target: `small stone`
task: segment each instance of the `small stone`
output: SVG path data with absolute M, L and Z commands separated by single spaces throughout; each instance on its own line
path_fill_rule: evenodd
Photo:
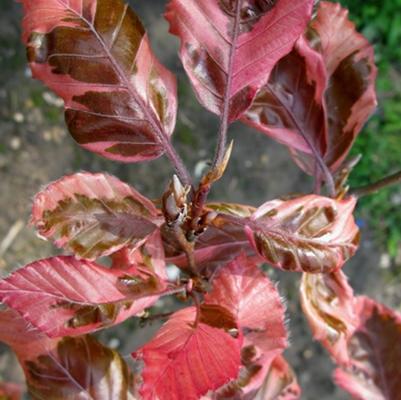
M 19 112 L 15 112 L 17 113 L 14 113 L 13 118 L 15 122 L 19 123 L 23 123 L 25 119 L 23 114 Z
M 50 142 L 52 139 L 52 132 L 48 130 L 45 130 L 42 135 L 44 140 L 47 142 Z
M 59 97 L 50 92 L 44 92 L 42 96 L 46 103 L 52 106 L 58 107 L 59 108 L 63 107 L 64 103 L 64 101 Z
M 269 156 L 267 154 L 263 154 L 260 158 L 260 161 L 262 165 L 267 165 L 269 162 Z
M 313 357 L 313 351 L 309 349 L 306 349 L 303 353 L 303 355 L 305 359 L 309 359 Z
M 386 269 L 390 268 L 391 264 L 391 258 L 389 254 L 385 253 L 383 253 L 380 258 L 379 264 L 380 268 L 385 269 Z
M 171 264 L 167 266 L 167 274 L 169 281 L 176 281 L 180 276 L 180 269 L 176 266 L 172 264 Z
M 117 349 L 120 345 L 120 340 L 117 338 L 113 338 L 109 340 L 108 345 L 111 349 Z
M 10 142 L 10 145 L 11 149 L 16 150 L 20 149 L 21 145 L 21 139 L 17 137 L 13 137 Z

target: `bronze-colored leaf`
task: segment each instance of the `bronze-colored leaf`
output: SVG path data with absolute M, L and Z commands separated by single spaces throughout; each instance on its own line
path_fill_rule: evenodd
M 110 159 L 126 162 L 134 162 L 156 158 L 164 153 L 175 125 L 177 103 L 176 94 L 176 81 L 173 75 L 160 64 L 153 53 L 143 26 L 136 14 L 121 0 L 22 0 L 24 7 L 23 37 L 26 44 L 29 63 L 34 77 L 41 80 L 65 101 L 65 120 L 74 139 L 85 148 Z
M 73 338 L 65 338 L 60 341 L 53 353 L 41 355 L 35 359 L 26 362 L 28 391 L 34 400 L 41 400 L 45 398 L 53 400 L 75 400 L 79 399 L 104 400 L 126 400 L 133 399 L 131 394 L 132 384 L 132 375 L 126 363 L 116 351 L 107 348 L 90 336 Z

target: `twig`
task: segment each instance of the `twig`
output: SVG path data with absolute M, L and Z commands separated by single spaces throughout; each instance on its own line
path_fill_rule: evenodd
M 146 325 L 144 324 L 151 323 L 156 320 L 168 318 L 175 312 L 172 311 L 170 312 L 163 313 L 151 315 L 144 317 L 141 318 L 141 324 Z
M 9 230 L 7 234 L 0 244 L 0 257 L 2 257 L 6 252 L 12 244 L 15 239 L 23 228 L 25 224 L 24 225 L 24 221 L 20 220 L 17 220 L 12 226 Z
M 173 146 L 170 140 L 166 140 L 163 144 L 165 148 L 166 152 L 166 156 L 167 156 L 174 167 L 177 175 L 182 183 L 182 184 L 190 186 L 192 185 L 192 179 L 186 167 L 181 158 Z
M 363 186 L 350 190 L 350 194 L 358 198 L 366 196 L 377 192 L 382 189 L 396 184 L 401 182 L 401 171 L 386 177 L 376 182 Z

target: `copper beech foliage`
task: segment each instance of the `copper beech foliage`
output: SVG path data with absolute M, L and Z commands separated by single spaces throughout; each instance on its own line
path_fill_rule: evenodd
M 112 160 L 133 163 L 167 155 L 176 173 L 159 200 L 152 201 L 127 184 L 108 174 L 81 172 L 60 178 L 40 191 L 34 198 L 31 223 L 42 238 L 52 241 L 64 254 L 30 263 L 0 281 L 0 340 L 13 348 L 26 375 L 26 388 L 32 399 L 157 400 L 235 399 L 286 400 L 301 398 L 301 388 L 283 353 L 288 344 L 285 308 L 276 285 L 270 280 L 261 265 L 299 273 L 301 304 L 315 339 L 321 342 L 337 366 L 333 380 L 358 400 L 400 399 L 401 315 L 365 297 L 355 297 L 342 268 L 358 249 L 359 230 L 352 215 L 358 199 L 348 193 L 347 177 L 351 170 L 344 162 L 353 143 L 376 104 L 374 50 L 348 19 L 347 11 L 335 3 L 300 0 L 168 0 L 165 17 L 181 44 L 179 55 L 200 104 L 222 118 L 217 148 L 212 167 L 196 185 L 171 142 L 177 111 L 176 79 L 154 56 L 145 29 L 135 12 L 121 0 L 23 0 L 23 37 L 32 74 L 64 99 L 66 123 L 73 138 L 85 148 Z M 257 208 L 225 201 L 208 203 L 208 193 L 224 173 L 233 147 L 227 145 L 227 129 L 233 120 L 240 120 L 287 146 L 298 165 L 315 178 L 315 192 L 271 200 Z M 119 324 L 134 316 L 145 322 L 157 318 L 168 319 L 152 340 L 132 352 L 133 370 L 121 355 L 90 336 L 93 332 Z M 151 306 L 165 296 L 175 296 L 178 311 L 153 316 Z M 20 399 L 24 388 L 3 382 L 0 386 L 0 398 Z M 172 263 L 181 270 L 174 280 L 167 274 Z

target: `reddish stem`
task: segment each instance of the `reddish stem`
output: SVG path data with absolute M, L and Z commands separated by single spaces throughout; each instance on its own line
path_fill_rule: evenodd
M 228 71 L 227 78 L 227 83 L 225 88 L 223 108 L 219 133 L 219 138 L 215 157 L 212 169 L 217 167 L 223 161 L 226 149 L 227 138 L 227 134 L 229 123 L 230 101 L 230 95 L 232 83 L 232 74 L 231 72 L 233 68 L 238 37 L 239 36 L 240 20 L 240 13 L 242 4 L 242 0 L 237 1 L 234 24 L 234 28 L 232 36 L 232 45 L 230 50 Z
M 243 0 L 238 0 L 236 6 L 236 12 L 234 16 L 234 28 L 231 39 L 232 45 L 230 49 L 228 70 L 223 102 L 223 109 L 220 121 L 220 125 L 218 137 L 218 141 L 216 149 L 215 156 L 211 170 L 217 169 L 222 163 L 225 157 L 227 141 L 227 135 L 229 124 L 230 100 L 230 95 L 232 83 L 232 71 L 234 63 L 235 53 L 239 33 L 240 23 L 240 13 Z M 204 206 L 207 200 L 211 188 L 211 184 L 205 185 L 201 184 L 194 196 L 194 204 L 192 213 L 195 219 L 201 215 Z
M 193 300 L 194 304 L 196 308 L 196 317 L 194 323 L 194 327 L 196 328 L 199 324 L 201 316 L 201 311 L 200 300 L 197 292 L 191 292 L 190 295 Z
M 368 195 L 378 192 L 380 190 L 398 183 L 401 183 L 401 171 L 386 177 L 378 181 L 368 185 L 353 189 L 350 194 L 355 196 L 359 198 Z

